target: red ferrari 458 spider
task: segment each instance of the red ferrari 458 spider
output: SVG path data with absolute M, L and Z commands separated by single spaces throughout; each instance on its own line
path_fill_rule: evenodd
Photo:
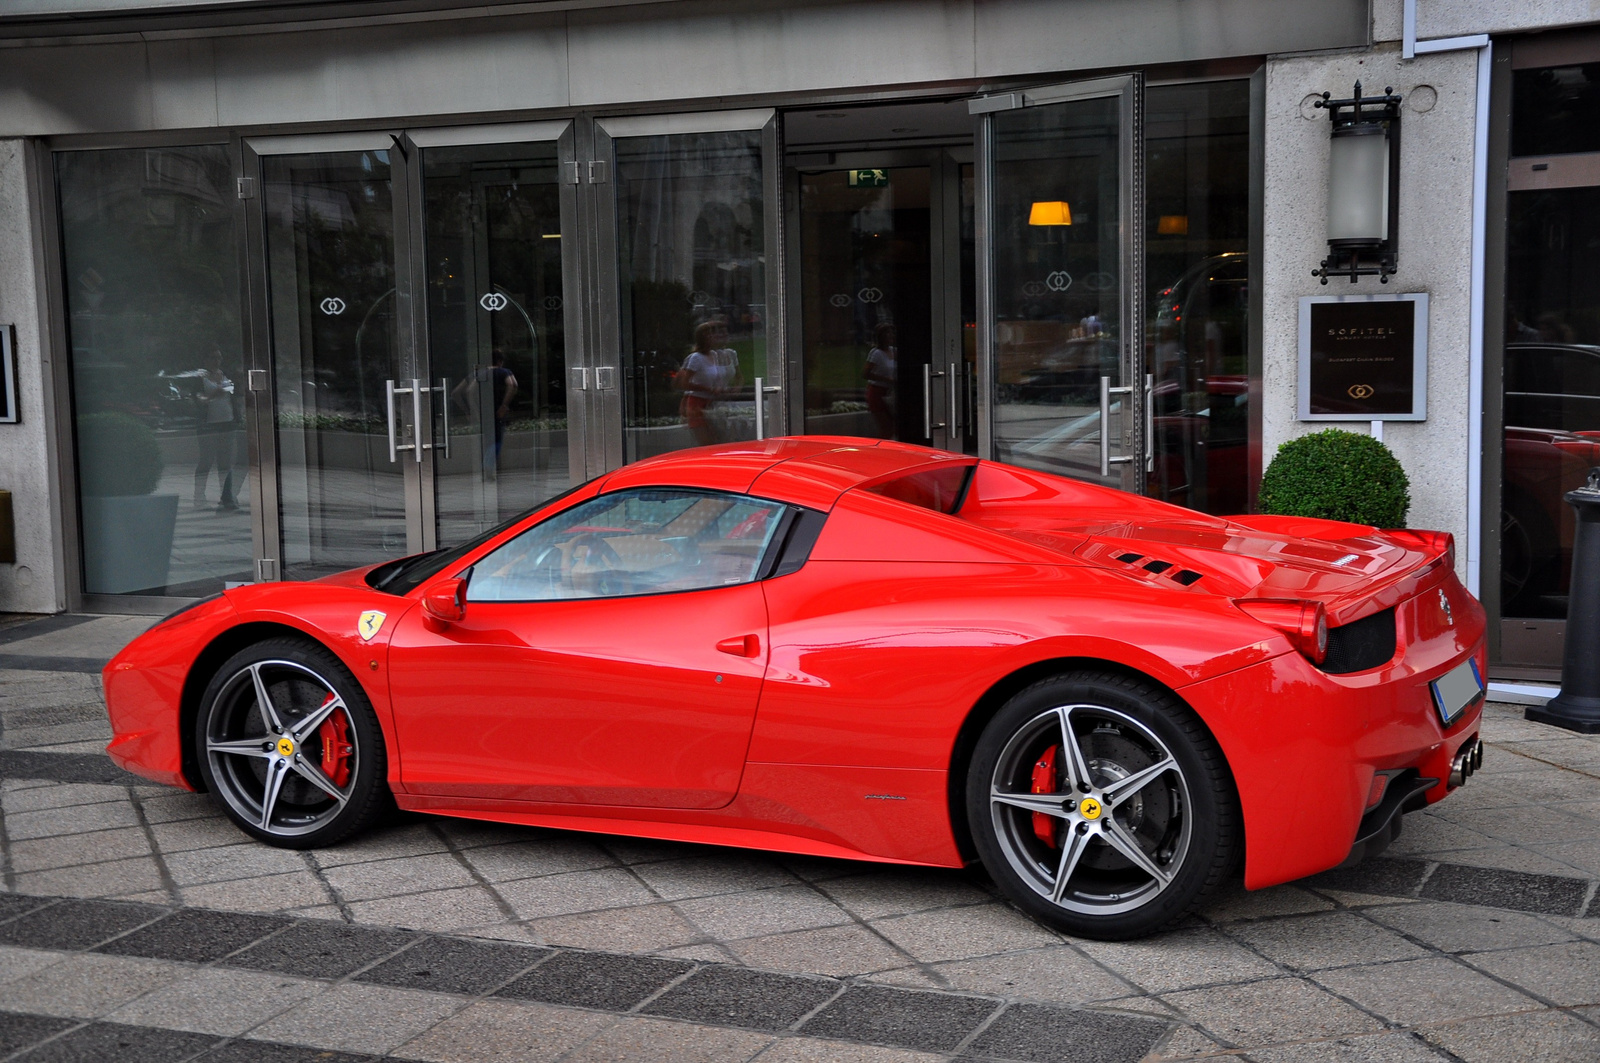
M 1243 861 L 1245 885 L 1258 888 L 1322 871 L 1390 840 L 1403 813 L 1445 796 L 1479 763 L 1485 614 L 1455 577 L 1450 536 L 1285 517 L 1217 518 L 1059 477 L 913 446 L 851 439 L 791 438 L 699 449 L 640 462 L 590 482 L 461 546 L 310 582 L 247 585 L 179 611 L 130 644 L 104 670 L 114 759 L 135 774 L 211 794 L 245 833 L 280 847 L 327 846 L 370 824 L 387 806 L 504 822 L 950 868 L 979 860 L 1017 905 L 1044 921 L 1082 935 L 1121 939 L 1177 921 Z

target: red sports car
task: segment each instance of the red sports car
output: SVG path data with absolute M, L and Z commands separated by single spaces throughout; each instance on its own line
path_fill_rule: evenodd
M 1283 517 L 1217 518 L 1043 473 L 892 442 L 795 437 L 692 450 L 632 465 L 588 483 L 464 545 L 319 580 L 246 586 L 179 611 L 129 645 L 104 670 L 116 762 L 157 781 L 211 792 L 243 831 L 272 845 L 328 846 L 371 823 L 386 806 L 522 824 L 948 868 L 979 860 L 1019 907 L 1073 933 L 1114 939 L 1147 933 L 1178 920 L 1243 861 L 1245 885 L 1260 888 L 1332 867 L 1390 839 L 1402 813 L 1443 797 L 1477 766 L 1485 613 L 1455 578 L 1450 536 Z

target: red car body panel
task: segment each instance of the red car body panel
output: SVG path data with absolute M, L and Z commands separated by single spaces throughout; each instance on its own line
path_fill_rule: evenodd
M 389 749 L 389 781 L 401 807 L 491 820 L 840 857 L 944 866 L 963 864 L 959 769 L 963 738 L 1012 686 L 1061 663 L 1136 671 L 1176 692 L 1210 727 L 1236 779 L 1246 831 L 1246 885 L 1256 888 L 1329 868 L 1349 853 L 1376 772 L 1406 767 L 1445 780 L 1450 758 L 1478 733 L 1478 707 L 1442 728 L 1427 684 L 1483 649 L 1484 614 L 1450 569 L 1446 537 L 1292 518 L 1216 518 L 1071 480 L 910 446 L 866 440 L 799 438 L 705 448 L 641 462 L 580 488 L 496 535 L 402 597 L 371 589 L 358 571 L 310 583 L 242 587 L 157 625 L 118 655 L 104 672 L 116 762 L 150 779 L 193 788 L 181 740 L 183 714 L 235 641 L 276 629 L 304 633 L 337 653 L 372 700 Z M 654 484 L 743 492 L 828 512 L 808 560 L 798 571 L 753 583 L 674 594 L 527 603 L 473 602 L 461 622 L 438 622 L 417 605 L 432 582 L 461 574 L 478 558 L 533 523 L 601 492 Z M 1336 626 L 1396 607 L 1397 654 L 1384 666 L 1342 676 L 1324 673 L 1233 602 L 1246 596 L 1317 599 Z M 872 485 L 910 472 L 977 464 L 958 516 L 873 494 Z M 356 617 L 373 609 L 387 618 L 370 642 L 357 634 Z

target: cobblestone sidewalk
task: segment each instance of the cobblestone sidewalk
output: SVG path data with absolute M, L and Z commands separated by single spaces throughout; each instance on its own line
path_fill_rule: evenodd
M 1443 804 L 1406 818 L 1405 832 L 1380 861 L 1271 890 L 1218 896 L 1183 928 L 1142 943 L 1081 942 L 1044 930 L 1002 902 L 981 874 L 893 868 L 422 817 L 400 818 L 364 839 L 313 854 L 247 843 L 203 797 L 151 786 L 115 770 L 100 752 L 107 736 L 95 667 L 143 622 L 54 618 L 0 629 L 0 1010 L 0 1059 L 267 1060 L 389 1058 L 426 1060 L 575 1059 L 802 1060 L 1243 1058 L 1274 1063 L 1307 1060 L 1597 1060 L 1600 1045 L 1600 741 L 1526 723 L 1511 705 L 1487 708 L 1485 770 Z M 615 997 L 584 996 L 595 987 L 621 987 Z

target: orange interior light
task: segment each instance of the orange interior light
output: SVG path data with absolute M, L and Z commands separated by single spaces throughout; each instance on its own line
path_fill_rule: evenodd
M 1064 201 L 1039 201 L 1032 203 L 1028 223 L 1033 226 L 1067 226 L 1073 224 L 1069 204 Z
M 1189 221 L 1187 215 L 1161 215 L 1158 220 L 1157 233 L 1161 235 L 1188 235 Z

